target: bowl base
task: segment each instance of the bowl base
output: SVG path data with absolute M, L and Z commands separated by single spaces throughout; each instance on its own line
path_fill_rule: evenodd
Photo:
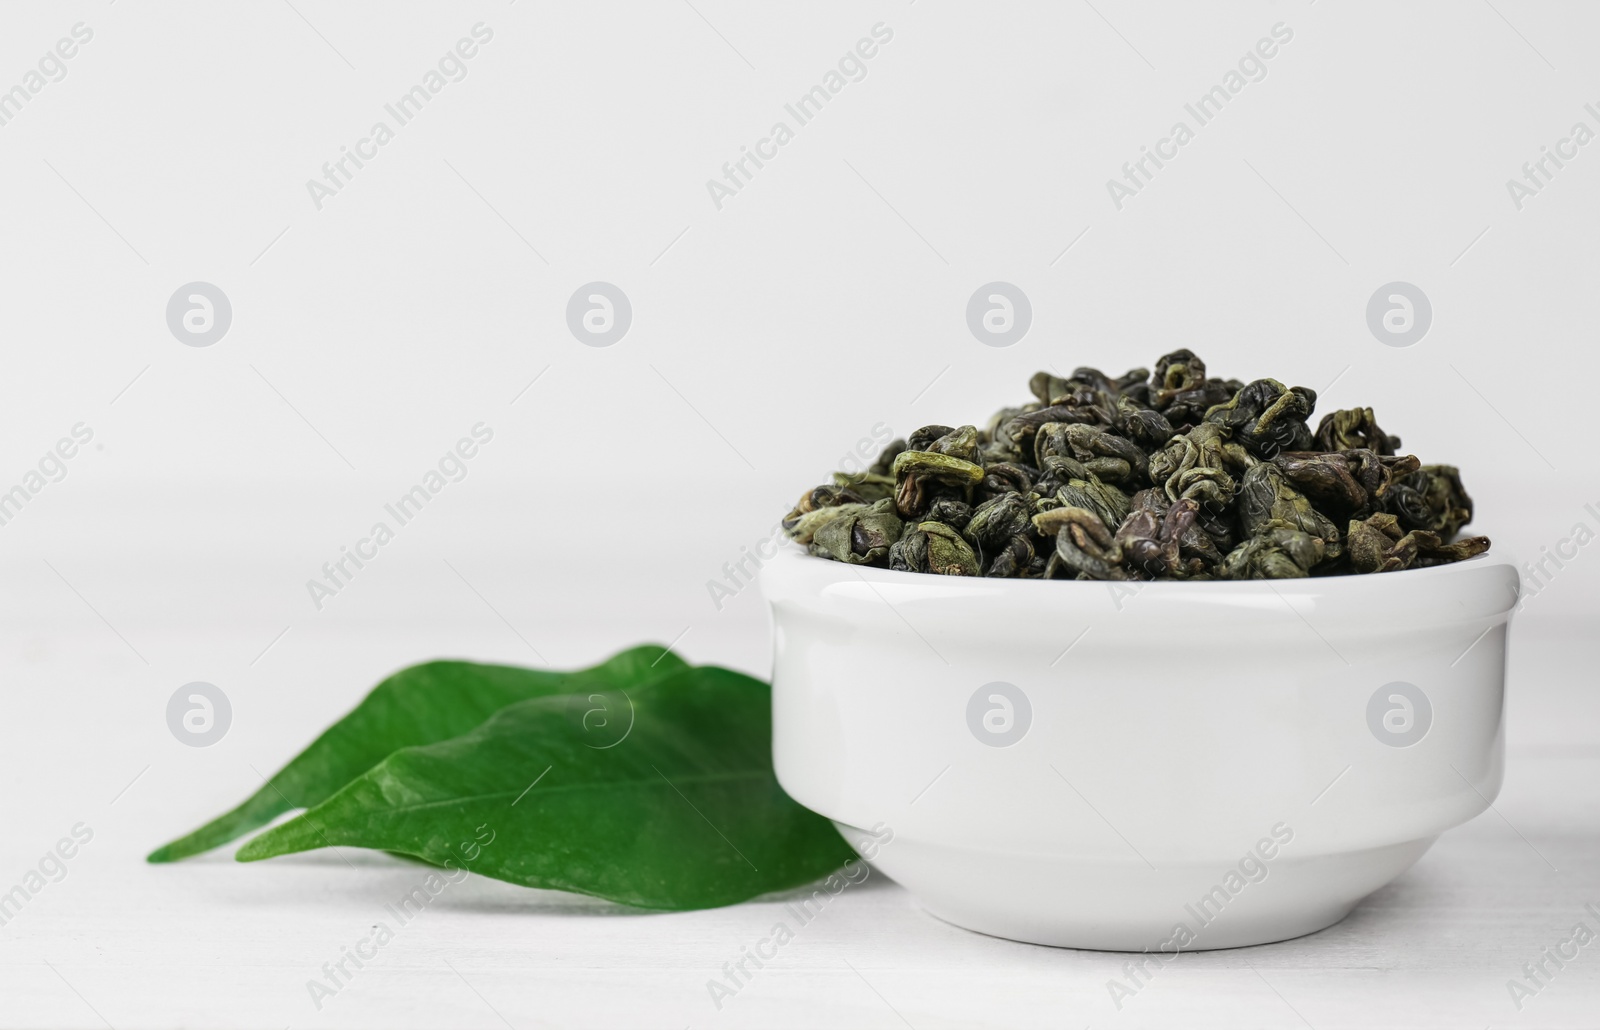
M 910 891 L 927 913 L 961 928 L 1026 943 L 1094 950 L 1162 953 L 1231 948 L 1276 942 L 1316 932 L 1341 921 L 1362 899 L 1409 868 L 1437 838 L 1429 837 L 1340 854 L 1292 855 L 1292 842 L 1268 862 L 1251 855 L 1241 859 L 1150 866 L 1134 855 L 1128 860 L 1001 854 L 933 845 L 898 837 L 876 851 L 871 863 Z M 836 823 L 848 841 L 862 840 L 865 831 Z

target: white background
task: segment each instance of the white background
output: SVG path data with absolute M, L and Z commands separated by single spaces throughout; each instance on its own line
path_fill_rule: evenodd
M 1093 364 L 1115 374 L 1186 345 L 1226 377 L 1270 376 L 1323 391 L 1319 411 L 1365 404 L 1423 460 L 1458 463 L 1496 550 L 1526 560 L 1600 518 L 1593 426 L 1599 145 L 1585 147 L 1518 211 L 1505 184 L 1600 104 L 1599 11 L 1579 3 L 951 4 L 731 3 L 122 3 L 7 4 L 0 12 L 0 90 L 17 83 L 79 21 L 95 35 L 0 132 L 0 489 L 10 488 L 79 421 L 95 440 L 1 530 L 0 890 L 80 819 L 97 835 L 69 872 L 0 931 L 0 1025 L 261 1025 L 815 1025 L 1141 1025 L 1206 1005 L 1218 1025 L 1545 1025 L 1594 1025 L 1600 958 L 1587 951 L 1519 1014 L 1503 985 L 1599 898 L 1594 667 L 1600 549 L 1585 547 L 1518 616 L 1512 665 L 1508 781 L 1497 811 L 1460 830 L 1342 926 L 1301 942 L 1235 955 L 1189 956 L 1121 1013 L 1106 998 L 1115 957 L 1012 946 L 932 923 L 892 884 L 862 888 L 723 1012 L 706 1001 L 704 980 L 772 922 L 761 906 L 679 917 L 615 916 L 578 901 L 474 881 L 319 1013 L 303 987 L 415 874 L 377 857 L 313 857 L 242 869 L 222 854 L 182 867 L 145 867 L 143 853 L 240 799 L 389 670 L 436 655 L 572 667 L 639 640 L 675 641 L 690 659 L 767 673 L 767 616 L 753 587 L 716 608 L 706 587 L 874 427 L 973 422 L 1025 399 L 1031 372 Z M 305 585 L 480 420 L 495 439 L 347 588 L 316 610 Z M 494 39 L 320 211 L 305 187 L 479 21 Z M 1295 34 L 1251 83 L 1119 212 L 1105 188 L 1280 21 Z M 705 188 L 880 21 L 894 39 L 720 211 Z M 166 698 L 192 679 L 217 683 L 233 701 L 233 729 L 213 748 L 185 748 L 166 729 Z M 593 279 L 618 284 L 634 306 L 631 331 L 608 349 L 580 345 L 565 324 L 568 296 Z M 1033 327 L 1008 349 L 980 345 L 965 324 L 968 296 L 994 279 L 1015 283 L 1032 299 Z M 1395 279 L 1417 284 L 1433 302 L 1433 327 L 1414 347 L 1387 347 L 1366 326 L 1367 298 Z M 233 304 L 232 328 L 212 347 L 183 346 L 166 327 L 167 298 L 195 279 L 219 285 Z

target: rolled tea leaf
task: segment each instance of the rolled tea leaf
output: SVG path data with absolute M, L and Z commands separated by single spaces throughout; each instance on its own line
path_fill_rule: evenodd
M 1340 453 L 1320 453 L 1290 452 L 1276 456 L 1270 461 L 1280 469 L 1290 484 L 1322 509 L 1348 515 L 1364 511 L 1369 507 L 1369 492 L 1352 469 L 1350 459 Z
M 895 484 L 891 476 L 869 471 L 857 473 L 834 472 L 833 477 L 835 486 L 851 491 L 869 502 L 892 496 Z
M 1228 471 L 1224 448 L 1226 440 L 1223 430 L 1213 423 L 1203 422 L 1174 437 L 1149 458 L 1148 474 L 1153 486 L 1163 488 L 1169 500 L 1193 499 L 1198 502 L 1226 506 L 1232 502 L 1237 484 Z
M 1398 519 L 1392 514 L 1379 512 L 1364 520 L 1352 520 L 1347 535 L 1350 565 L 1358 573 L 1382 572 L 1447 563 L 1472 557 L 1488 549 L 1489 541 L 1484 537 L 1464 537 L 1449 543 L 1442 542 L 1438 534 L 1428 530 L 1413 530 L 1403 533 Z
M 1002 578 L 1010 578 L 1021 577 L 1027 574 L 1036 556 L 1036 550 L 1029 535 L 1020 532 L 1006 541 L 998 550 L 984 574 L 989 577 Z
M 905 519 L 921 519 L 933 502 L 944 497 L 964 501 L 969 501 L 973 488 L 984 479 L 984 467 L 974 462 L 932 451 L 920 450 L 906 450 L 897 455 L 892 465 L 896 483 L 895 497 L 898 514 Z
M 851 487 L 837 482 L 838 474 L 835 475 L 836 483 L 829 485 L 822 485 L 806 491 L 780 524 L 792 537 L 802 532 L 798 527 L 806 516 L 844 504 L 863 503 L 866 499 Z M 810 525 L 813 529 L 818 520 L 813 518 Z M 809 536 L 804 542 L 809 542 Z
M 1071 479 L 1057 490 L 1056 498 L 1062 505 L 1088 509 L 1108 525 L 1119 525 L 1126 517 L 1131 507 L 1131 499 L 1117 487 L 1103 481 L 1090 471 L 1085 479 Z
M 1351 566 L 1359 573 L 1390 571 L 1406 567 L 1410 562 L 1396 547 L 1403 535 L 1396 517 L 1392 514 L 1379 512 L 1364 520 L 1351 520 L 1346 539 Z
M 961 528 L 964 537 L 978 549 L 986 553 L 996 553 L 1012 538 L 1028 529 L 1031 517 L 1031 508 L 1026 499 L 1017 493 L 1007 493 L 984 502 L 972 510 L 970 517 Z
M 1123 580 L 1131 577 L 1119 566 L 1123 555 L 1112 533 L 1098 514 L 1085 508 L 1067 506 L 1042 514 L 1035 521 L 1042 530 L 1049 526 L 1056 526 L 1056 555 L 1064 565 L 1076 571 L 1080 576 L 1098 580 Z
M 975 426 L 967 425 L 949 431 L 927 445 L 926 450 L 931 452 L 961 459 L 971 463 L 981 464 L 979 453 L 979 435 Z
M 844 514 L 821 525 L 813 535 L 812 552 L 851 564 L 887 566 L 889 549 L 902 535 L 903 523 L 895 512 L 893 498 L 886 498 L 870 505 Z
M 905 571 L 925 573 L 929 571 L 929 536 L 918 526 L 908 526 L 903 532 L 900 540 L 891 546 L 889 554 L 890 568 L 897 571 Z
M 930 505 L 922 521 L 933 521 L 940 522 L 958 531 L 964 531 L 973 514 L 973 506 L 951 498 L 941 498 Z
M 827 524 L 838 519 L 866 511 L 870 507 L 865 503 L 845 503 L 818 508 L 807 512 L 797 518 L 786 529 L 787 534 L 798 543 L 809 545 L 814 542 L 816 534 Z
M 1308 450 L 1312 442 L 1312 434 L 1305 420 L 1314 412 L 1316 392 L 1304 387 L 1288 387 L 1275 379 L 1258 379 L 1248 384 L 1225 403 L 1208 410 L 1205 420 L 1223 427 L 1257 457 L 1267 457 L 1286 450 Z
M 1417 470 L 1398 479 L 1384 498 L 1383 509 L 1396 515 L 1406 529 L 1427 529 L 1448 540 L 1473 517 L 1473 503 L 1462 486 L 1458 470 L 1451 465 L 1424 465 Z
M 955 528 L 940 522 L 925 521 L 917 525 L 917 529 L 927 536 L 927 571 L 939 574 L 977 576 L 981 570 L 977 554 Z
M 983 479 L 983 466 L 967 460 L 930 451 L 919 451 L 909 450 L 903 452 L 894 459 L 893 468 L 895 476 L 911 475 L 968 485 L 975 485 Z
M 1124 562 L 1136 573 L 1149 578 L 1194 578 L 1208 575 L 1224 560 L 1211 539 L 1199 525 L 1200 506 L 1194 500 L 1184 499 L 1167 506 L 1161 491 L 1146 488 L 1134 496 L 1135 508 L 1114 534 Z
M 1225 570 L 1230 577 L 1241 579 L 1304 578 L 1324 558 L 1324 543 L 1322 539 L 1283 524 L 1277 524 L 1243 542 L 1226 557 Z
M 1323 417 L 1314 435 L 1317 446 L 1321 451 L 1340 451 L 1356 449 L 1370 449 L 1383 456 L 1395 455 L 1402 442 L 1399 437 L 1387 434 L 1378 426 L 1372 407 L 1332 411 Z
M 1331 561 L 1342 554 L 1343 546 L 1337 525 L 1316 509 L 1306 497 L 1289 485 L 1283 470 L 1268 461 L 1249 468 L 1240 487 L 1238 501 L 1239 519 L 1247 535 L 1255 536 L 1274 526 L 1286 526 L 1310 534 L 1320 539 L 1324 545 L 1323 556 Z

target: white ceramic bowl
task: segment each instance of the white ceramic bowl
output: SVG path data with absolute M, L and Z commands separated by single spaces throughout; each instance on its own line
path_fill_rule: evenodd
M 1325 928 L 1414 863 L 1443 831 L 1481 813 L 1500 790 L 1503 766 L 1503 698 L 1508 626 L 1520 583 L 1514 567 L 1490 554 L 1448 566 L 1381 574 L 1276 581 L 1122 584 L 945 577 L 848 566 L 788 548 L 760 571 L 775 626 L 774 751 L 777 778 L 792 797 L 830 818 L 863 853 L 939 918 L 984 933 L 1046 945 L 1149 952 L 1233 947 L 1285 939 Z

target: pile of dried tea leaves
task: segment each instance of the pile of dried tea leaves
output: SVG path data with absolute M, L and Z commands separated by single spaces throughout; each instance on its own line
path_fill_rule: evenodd
M 1065 379 L 1040 371 L 1029 382 L 1036 401 L 997 412 L 984 428 L 930 425 L 889 444 L 866 473 L 834 473 L 834 483 L 808 490 L 782 523 L 788 535 L 815 555 L 853 564 L 951 575 L 1112 580 L 1282 578 L 1398 570 L 1460 561 L 1489 549 L 1487 537 L 1454 538 L 1473 513 L 1456 468 L 1397 454 L 1401 441 L 1380 429 L 1370 408 L 1334 411 L 1310 428 L 1316 392 L 1265 378 L 1246 383 L 1207 377 L 1204 361 L 1186 349 L 1162 357 L 1152 373 L 1142 367 L 1115 379 L 1088 367 Z

